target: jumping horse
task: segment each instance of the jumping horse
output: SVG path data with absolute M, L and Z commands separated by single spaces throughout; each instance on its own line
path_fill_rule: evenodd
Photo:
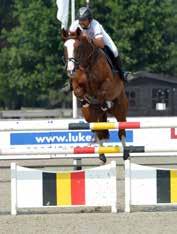
M 87 122 L 107 122 L 107 118 L 108 114 L 109 114 L 115 117 L 117 121 L 126 121 L 126 118 L 128 110 L 128 102 L 127 97 L 125 91 L 124 83 L 121 79 L 118 72 L 113 72 L 103 50 L 95 46 L 92 40 L 82 33 L 82 32 L 79 28 L 74 32 L 70 32 L 66 30 L 62 29 L 62 37 L 64 41 L 64 58 L 65 60 L 67 73 L 69 77 L 70 83 L 76 96 L 81 102 L 81 109 L 83 116 Z M 96 132 L 97 141 L 100 145 L 109 139 L 109 130 L 100 130 Z M 123 148 L 125 145 L 125 140 L 126 134 L 124 128 L 118 131 L 118 136 L 122 142 Z M 106 158 L 104 154 L 100 154 L 99 157 L 105 164 Z

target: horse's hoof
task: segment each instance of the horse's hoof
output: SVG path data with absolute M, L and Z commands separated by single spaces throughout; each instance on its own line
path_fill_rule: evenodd
M 130 155 L 129 156 L 130 150 L 125 148 L 124 147 L 123 158 L 125 160 L 127 160 L 128 159 Z
M 105 165 L 106 161 L 106 158 L 104 154 L 100 154 L 99 157 L 99 158 Z

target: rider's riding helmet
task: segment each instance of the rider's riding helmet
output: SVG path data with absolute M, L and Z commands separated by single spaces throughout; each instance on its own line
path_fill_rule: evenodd
M 92 19 L 92 15 L 91 10 L 87 7 L 81 7 L 78 12 L 77 17 L 79 20 L 87 20 L 85 19 L 91 20 Z

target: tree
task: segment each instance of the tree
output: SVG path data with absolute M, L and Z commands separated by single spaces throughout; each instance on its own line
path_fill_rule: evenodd
M 8 92 L 14 94 L 15 90 L 15 96 L 19 96 L 24 105 L 37 105 L 43 99 L 47 99 L 52 90 L 57 91 L 62 83 L 62 69 L 61 64 L 62 44 L 58 36 L 58 27 L 56 17 L 56 7 L 53 1 L 30 0 L 29 1 L 15 0 L 13 16 L 18 19 L 18 26 L 13 27 L 11 31 L 3 30 L 3 37 L 8 41 L 8 47 L 2 49 L 0 56 L 1 63 L 0 64 L 0 81 L 6 80 Z M 4 85 L 0 86 L 4 88 Z
M 161 72 L 173 75 L 177 75 L 177 64 L 176 60 L 177 50 L 177 30 L 176 32 L 177 24 L 177 2 L 174 0 L 132 0 L 134 1 L 126 0 L 99 0 L 95 2 L 91 1 L 91 7 L 95 18 L 99 20 L 113 39 L 118 47 L 120 55 L 123 59 L 125 68 L 131 71 L 144 70 L 152 72 Z M 84 1 L 79 1 L 79 5 L 84 5 Z
M 58 100 L 61 102 L 67 98 L 60 90 L 66 78 L 62 63 L 63 47 L 63 43 L 60 37 L 60 25 L 56 17 L 57 8 L 54 0 L 0 0 L 1 5 L 0 12 L 0 93 L 0 105 L 9 108 L 19 108 L 22 106 L 51 106 L 58 105 Z M 124 68 L 131 71 L 145 70 L 151 72 L 161 72 L 173 75 L 177 75 L 177 30 L 177 0 L 172 0 L 99 0 L 95 1 L 91 1 L 91 8 L 95 18 L 99 20 L 118 46 L 119 52 L 122 59 Z M 85 0 L 76 0 L 76 13 L 79 7 L 85 5 Z

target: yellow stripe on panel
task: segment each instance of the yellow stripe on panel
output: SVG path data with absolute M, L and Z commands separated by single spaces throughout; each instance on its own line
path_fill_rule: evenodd
M 115 146 L 111 147 L 107 146 L 109 147 L 100 147 L 98 148 L 98 152 L 99 154 L 104 153 L 120 153 L 121 152 L 121 148 L 119 146 Z
M 71 205 L 71 173 L 59 172 L 61 173 L 57 173 L 57 182 L 56 180 L 57 186 L 56 186 L 57 188 L 57 203 L 58 207 L 60 205 Z
M 111 129 L 115 129 L 116 127 L 116 123 L 106 122 L 107 123 L 101 122 L 96 123 L 92 124 L 92 130 L 102 130 Z
M 171 199 L 171 203 L 177 203 L 177 170 L 171 170 L 170 173 L 170 185 Z

